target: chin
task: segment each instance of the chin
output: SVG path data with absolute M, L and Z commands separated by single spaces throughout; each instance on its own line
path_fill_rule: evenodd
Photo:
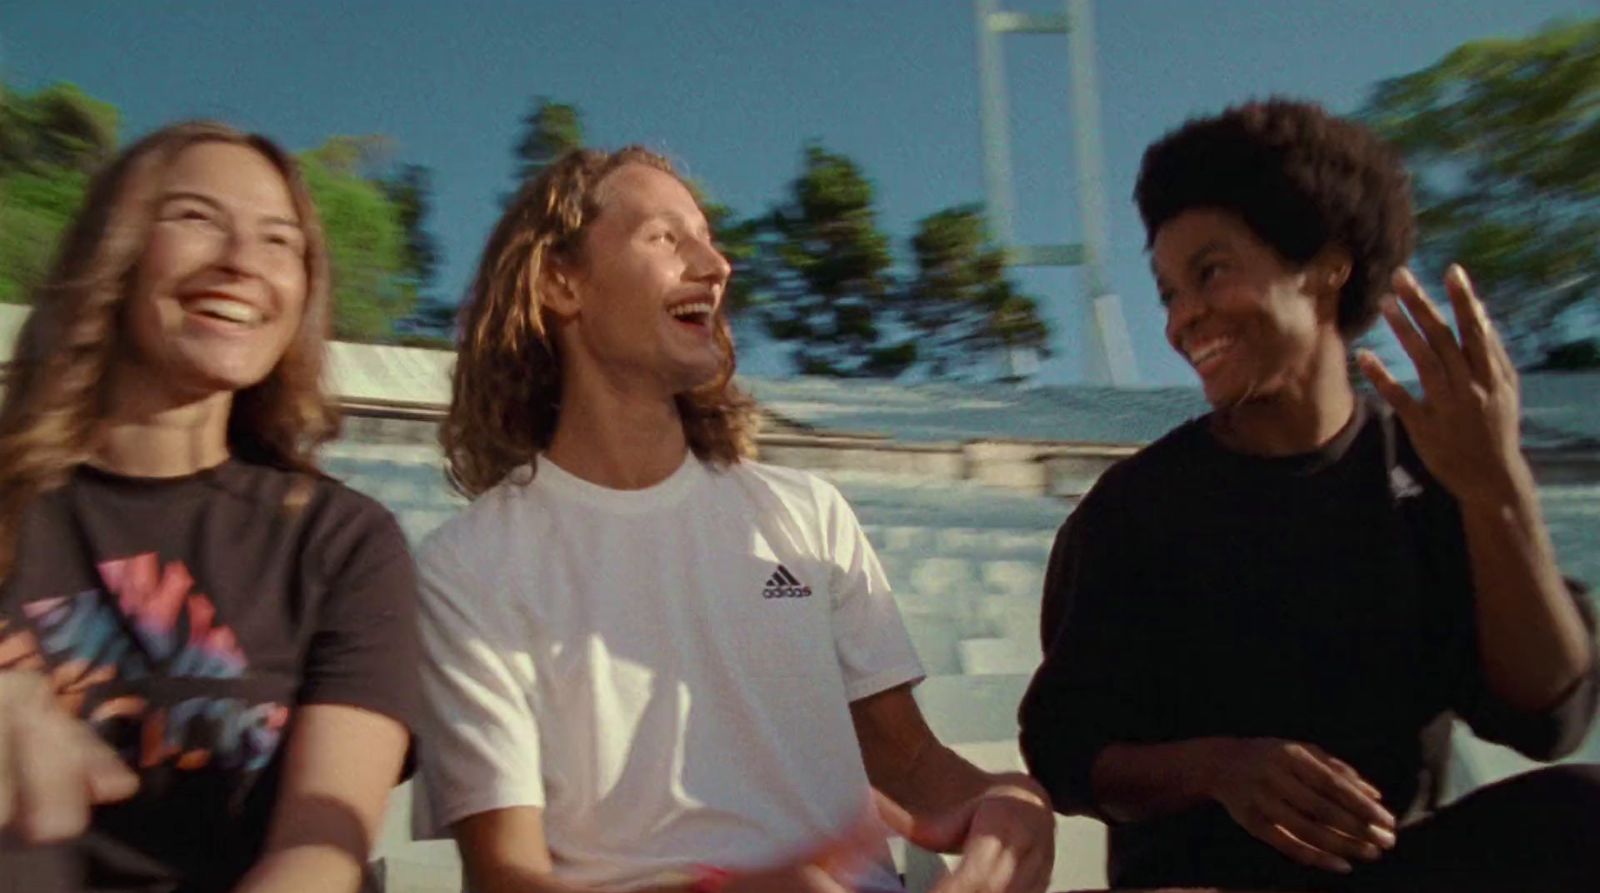
M 1256 395 L 1252 388 L 1240 382 L 1221 380 L 1223 381 L 1202 382 L 1202 389 L 1207 403 L 1214 409 L 1225 409 L 1242 403 Z
M 214 393 L 221 392 L 235 393 L 259 385 L 270 376 L 271 368 L 261 370 L 220 367 L 196 369 L 186 378 L 193 383 L 196 389 Z
M 704 355 L 685 359 L 679 362 L 675 377 L 677 381 L 679 392 L 693 390 L 709 384 L 718 377 L 724 367 L 723 356 L 719 350 Z

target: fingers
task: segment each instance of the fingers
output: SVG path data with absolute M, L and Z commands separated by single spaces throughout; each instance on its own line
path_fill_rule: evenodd
M 1414 330 L 1407 320 L 1406 328 L 1413 333 L 1420 329 L 1422 340 L 1444 378 L 1444 384 L 1462 383 L 1471 380 L 1472 372 L 1458 340 L 1444 317 L 1408 268 L 1400 268 L 1393 280 L 1397 298 L 1416 325 Z M 1404 320 L 1405 316 L 1396 309 L 1395 315 Z M 1397 320 L 1390 318 L 1391 327 Z
M 1265 820 L 1274 826 L 1286 831 L 1298 841 L 1347 865 L 1353 860 L 1372 861 L 1381 856 L 1381 851 L 1372 843 L 1355 839 L 1340 832 L 1334 828 L 1308 817 L 1296 809 L 1295 805 L 1285 800 L 1270 798 L 1261 803 L 1261 811 Z
M 1004 890 L 1015 868 L 1015 859 L 1007 851 L 1001 840 L 994 835 L 980 834 L 969 840 L 955 871 L 936 884 L 931 893 L 978 893 Z
M 1332 855 L 1348 860 L 1376 861 L 1393 844 L 1394 838 L 1391 832 L 1358 819 L 1337 805 L 1305 787 L 1296 779 L 1286 783 L 1294 790 L 1281 798 L 1270 798 L 1262 802 L 1262 810 L 1266 816 L 1302 841 Z
M 1418 402 L 1402 384 L 1398 382 L 1382 361 L 1370 351 L 1364 349 L 1357 352 L 1356 359 L 1358 367 L 1380 396 L 1390 405 L 1403 421 L 1412 417 L 1418 411 Z
M 85 740 L 82 762 L 88 794 L 91 804 L 100 804 L 118 802 L 133 796 L 139 787 L 138 777 L 110 747 L 93 734 L 87 725 L 77 724 L 76 729 Z
M 937 893 L 1040 893 L 1046 888 L 1053 865 L 1054 839 L 1054 818 L 1048 807 L 1040 803 L 1036 793 L 1021 786 L 1021 790 L 1011 793 L 992 793 L 1005 787 L 996 788 L 972 801 L 972 807 L 950 810 L 951 815 L 970 815 L 961 839 L 961 859 L 952 872 L 932 889 Z
M 1495 359 L 1491 356 L 1488 340 L 1492 330 L 1481 302 L 1477 297 L 1462 267 L 1453 263 L 1447 270 L 1445 276 L 1446 289 L 1453 308 L 1457 328 L 1460 333 L 1461 348 L 1474 379 L 1481 384 L 1487 384 L 1494 370 Z
M 979 801 L 975 800 L 958 809 L 953 809 L 934 816 L 923 815 L 915 816 L 875 788 L 872 793 L 874 808 L 877 816 L 891 833 L 899 835 L 915 845 L 931 852 L 952 852 L 961 845 L 967 836 L 967 830 Z
M 1346 838 L 1359 842 L 1368 834 L 1370 823 L 1359 817 L 1347 807 L 1321 794 L 1292 774 L 1276 779 L 1274 792 L 1298 814 L 1320 825 L 1338 832 Z M 1316 841 L 1305 838 L 1312 843 Z
M 1223 802 L 1244 830 L 1300 863 L 1327 871 L 1350 872 L 1353 860 L 1374 861 L 1395 845 L 1394 818 L 1382 805 L 1380 792 L 1347 764 L 1332 757 L 1314 745 L 1275 740 L 1251 759 L 1255 767 Z
M 1347 763 L 1330 754 L 1316 744 L 1306 743 L 1304 747 L 1319 760 L 1332 768 L 1362 790 L 1375 802 L 1381 804 L 1382 794 L 1380 790 L 1365 779 L 1352 767 Z
M 1446 274 L 1446 282 L 1456 309 L 1458 320 L 1470 318 L 1472 331 L 1462 327 L 1463 346 L 1468 352 L 1468 357 L 1475 369 L 1481 365 L 1482 377 L 1479 383 L 1490 384 L 1490 375 L 1497 372 L 1513 383 L 1516 379 L 1516 367 L 1505 347 L 1504 342 L 1490 319 L 1486 308 L 1466 272 L 1459 264 L 1452 264 Z M 1475 358 L 1474 351 L 1482 357 Z
M 138 787 L 138 778 L 86 724 L 58 709 L 49 686 L 32 674 L 0 674 L 0 713 L 0 828 L 34 844 L 59 842 L 78 836 L 88 825 L 92 805 L 131 797 Z
M 1291 748 L 1294 758 L 1290 764 L 1297 778 L 1317 795 L 1347 812 L 1363 826 L 1369 824 L 1388 829 L 1394 828 L 1396 823 L 1393 815 L 1381 805 L 1380 801 L 1322 760 L 1308 747 Z
M 1258 827 L 1246 827 L 1253 835 L 1295 861 L 1308 866 L 1347 875 L 1352 869 L 1351 864 L 1347 861 L 1310 845 L 1296 837 L 1282 827 L 1264 820 Z
M 13 736 L 14 749 L 12 762 L 16 775 L 16 815 L 12 830 L 25 841 L 36 844 L 60 842 L 77 836 L 86 828 L 89 817 L 89 793 L 80 769 L 81 747 L 72 738 L 70 727 L 51 718 L 15 729 Z
M 1047 848 L 1036 848 L 1029 851 L 1020 858 L 1017 869 L 1007 893 L 1044 893 L 1048 888 L 1054 864 L 1053 834 L 1051 845 Z
M 876 788 L 872 788 L 870 792 L 872 810 L 883 824 L 893 834 L 912 840 L 915 833 L 915 821 L 910 812 Z

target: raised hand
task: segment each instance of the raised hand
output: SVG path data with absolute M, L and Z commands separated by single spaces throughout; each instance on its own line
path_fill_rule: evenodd
M 953 810 L 937 817 L 917 819 L 887 799 L 880 800 L 879 812 L 890 828 L 916 846 L 935 852 L 961 852 L 961 859 L 953 872 L 934 887 L 933 893 L 1040 893 L 1048 886 L 1054 858 L 1054 815 L 1047 796 L 1034 780 L 1019 773 L 1000 776 L 997 784 Z
M 1297 862 L 1324 870 L 1342 873 L 1352 871 L 1352 860 L 1374 861 L 1395 844 L 1395 817 L 1381 805 L 1381 794 L 1351 767 L 1314 745 L 1275 739 L 1237 739 L 1232 741 L 1214 775 L 1211 796 L 1225 807 L 1234 820 L 1250 834 Z
M 1520 451 L 1520 397 L 1517 371 L 1462 267 L 1452 264 L 1445 277 L 1459 336 L 1451 328 L 1408 269 L 1398 271 L 1393 281 L 1399 302 L 1387 301 L 1383 308 L 1385 319 L 1416 367 L 1423 396 L 1415 398 L 1370 351 L 1362 351 L 1357 359 L 1361 370 L 1399 417 L 1424 463 L 1437 480 L 1462 503 L 1512 499 L 1531 477 Z
M 124 799 L 136 792 L 138 780 L 111 749 L 98 739 L 87 725 L 60 709 L 46 680 L 35 673 L 19 671 L 0 671 L 0 834 L 33 844 L 63 841 L 79 835 L 87 826 L 92 805 Z

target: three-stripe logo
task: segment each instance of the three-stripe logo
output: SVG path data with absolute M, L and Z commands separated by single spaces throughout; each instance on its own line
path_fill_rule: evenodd
M 812 596 L 812 589 L 800 581 L 783 565 L 779 564 L 774 572 L 766 582 L 762 592 L 763 598 L 802 598 Z

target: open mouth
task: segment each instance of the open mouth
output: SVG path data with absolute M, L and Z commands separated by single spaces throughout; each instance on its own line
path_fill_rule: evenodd
M 715 306 L 710 302 L 696 301 L 678 304 L 667 308 L 667 312 L 679 323 L 699 329 L 708 329 L 710 325 Z
M 1191 364 L 1200 374 L 1204 375 L 1220 366 L 1226 355 L 1232 347 L 1234 342 L 1232 338 L 1220 338 L 1200 344 L 1188 351 L 1188 358 Z
M 224 298 L 201 297 L 186 301 L 183 306 L 186 312 L 209 319 L 244 327 L 253 327 L 264 321 L 264 314 L 259 308 L 243 302 Z

